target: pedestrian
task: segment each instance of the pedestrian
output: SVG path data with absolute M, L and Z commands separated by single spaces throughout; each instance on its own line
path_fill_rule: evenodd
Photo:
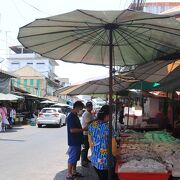
M 2 115 L 0 111 L 0 133 L 2 130 Z
M 119 122 L 120 124 L 124 124 L 123 120 L 124 116 L 124 104 L 122 103 L 120 104 L 119 115 Z
M 81 152 L 81 162 L 82 166 L 87 167 L 88 163 L 91 162 L 88 158 L 89 143 L 88 138 L 88 131 L 83 131 L 83 148 Z M 92 112 L 93 108 L 93 106 L 92 102 L 87 102 L 86 105 L 86 111 L 83 113 L 82 118 L 82 128 L 88 127 L 89 125 L 93 120 Z
M 1 131 L 4 132 L 6 131 L 6 125 L 9 125 L 9 123 L 7 119 L 7 108 L 2 104 L 0 104 L 0 113 L 2 118 L 1 125 Z
M 108 123 L 110 115 L 110 109 L 109 105 L 104 105 L 99 111 L 97 115 L 97 120 L 92 122 L 89 126 L 88 130 L 92 147 L 92 150 L 91 163 L 95 170 L 99 178 L 99 180 L 108 180 L 108 145 L 109 129 L 109 125 Z M 115 132 L 113 128 L 112 133 L 112 152 L 115 157 L 116 154 L 116 147 Z M 115 168 L 114 170 L 115 165 L 114 158 L 112 160 L 112 178 L 113 180 L 117 179 L 116 175 L 115 174 Z
M 10 106 L 9 117 L 9 121 L 11 122 L 9 122 L 11 126 L 15 123 L 16 113 L 16 111 L 12 105 Z
M 78 161 L 79 161 L 81 152 L 81 146 L 83 142 L 83 131 L 88 129 L 87 128 L 87 127 L 82 128 L 78 114 L 80 114 L 83 109 L 84 105 L 81 101 L 76 101 L 73 106 L 73 108 L 71 112 L 69 114 L 67 118 L 67 124 L 68 142 L 68 147 L 69 145 L 68 152 L 67 152 L 69 156 L 68 161 L 68 173 L 66 179 L 73 180 L 77 178 L 75 177 L 82 177 L 84 176 L 80 173 L 76 171 L 77 160 Z

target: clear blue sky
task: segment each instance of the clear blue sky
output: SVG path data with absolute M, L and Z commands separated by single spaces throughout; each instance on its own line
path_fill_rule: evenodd
M 18 45 L 17 36 L 19 28 L 32 21 L 37 18 L 47 17 L 48 16 L 55 15 L 71 11 L 77 9 L 100 10 L 118 10 L 127 8 L 130 2 L 134 0 L 2 0 L 0 7 L 0 57 L 6 58 L 8 53 L 5 47 L 9 46 Z M 95 77 L 99 77 L 108 76 L 108 69 L 106 68 L 94 66 L 78 64 L 65 63 L 61 61 L 58 61 L 60 66 L 56 68 L 56 74 L 61 77 L 65 77 L 70 78 L 70 83 L 75 83 L 80 81 L 84 81 L 88 79 L 94 79 Z M 180 2 L 180 0 L 169 0 L 169 1 L 173 2 Z M 147 2 L 151 1 L 155 0 L 147 0 Z M 163 1 L 168 1 L 168 0 L 163 0 Z

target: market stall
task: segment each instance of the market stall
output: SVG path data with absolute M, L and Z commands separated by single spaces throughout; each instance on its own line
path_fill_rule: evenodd
M 175 138 L 165 131 L 153 131 L 142 133 L 136 132 L 131 130 L 127 130 L 126 133 L 121 134 L 121 143 L 118 153 L 117 157 L 116 172 L 121 180 L 145 180 L 143 179 L 150 180 L 150 179 L 167 180 L 171 176 L 176 178 L 180 176 L 180 140 Z

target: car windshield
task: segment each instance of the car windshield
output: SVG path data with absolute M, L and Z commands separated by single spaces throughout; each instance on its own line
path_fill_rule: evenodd
M 66 105 L 60 105 L 56 104 L 58 105 L 52 105 L 52 107 L 55 107 L 61 110 L 61 113 L 68 114 L 71 110 L 72 108 L 70 106 Z
M 45 113 L 52 113 L 56 112 L 56 109 L 42 109 L 42 111 L 40 112 Z

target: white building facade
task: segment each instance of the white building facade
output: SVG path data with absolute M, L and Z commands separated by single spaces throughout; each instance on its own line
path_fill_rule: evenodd
M 24 48 L 21 46 L 12 46 L 14 47 L 10 47 L 11 51 L 11 53 L 7 59 L 7 68 L 9 72 L 12 72 L 17 70 L 26 66 L 30 66 L 34 69 L 42 74 L 46 77 L 52 80 L 59 78 L 55 75 L 55 66 L 58 66 L 58 63 L 55 61 L 51 59 L 40 56 L 40 55 L 33 52 Z

